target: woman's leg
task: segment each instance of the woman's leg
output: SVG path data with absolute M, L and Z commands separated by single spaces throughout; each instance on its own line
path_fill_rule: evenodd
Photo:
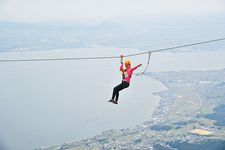
M 119 97 L 119 90 L 120 91 L 128 87 L 129 87 L 129 83 L 128 83 L 124 81 L 119 85 L 117 86 L 117 90 L 118 92 L 117 92 L 115 101 L 117 102 Z
M 117 92 L 115 101 L 117 102 L 119 97 L 119 92 Z
M 114 100 L 115 96 L 118 97 L 119 93 L 119 89 L 121 88 L 122 84 L 123 83 L 120 84 L 115 87 L 114 87 L 112 96 L 112 100 Z

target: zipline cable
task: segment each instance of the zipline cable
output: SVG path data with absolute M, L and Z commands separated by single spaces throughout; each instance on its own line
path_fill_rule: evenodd
M 121 58 L 118 56 L 99 56 L 95 57 L 78 57 L 62 58 L 48 58 L 26 59 L 0 59 L 0 62 L 21 62 L 38 61 L 62 61 L 79 60 L 89 60 L 106 59 L 112 59 Z M 194 43 L 187 44 L 178 46 L 171 47 L 160 49 L 144 52 L 140 53 L 136 53 L 132 54 L 124 55 L 124 57 L 131 57 L 141 55 L 148 54 L 154 52 L 168 51 L 169 50 L 192 46 L 205 44 L 214 42 L 221 41 L 225 40 L 225 38 L 218 38 L 220 39 L 216 39 L 205 41 Z
M 192 46 L 205 44 L 214 42 L 221 41 L 225 40 L 225 38 L 220 38 L 218 39 L 217 39 L 205 41 L 194 43 L 187 44 L 178 46 L 171 47 L 160 49 L 150 51 L 141 53 L 132 54 L 124 56 L 125 57 L 130 57 L 139 55 L 148 54 L 150 52 L 157 52 L 166 51 L 170 50 L 175 49 L 186 47 L 188 47 Z

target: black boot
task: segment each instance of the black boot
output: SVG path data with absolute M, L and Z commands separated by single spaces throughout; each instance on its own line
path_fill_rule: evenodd
M 114 104 L 118 104 L 118 101 L 113 101 Z
M 115 100 L 111 99 L 107 102 L 115 102 L 113 101 Z

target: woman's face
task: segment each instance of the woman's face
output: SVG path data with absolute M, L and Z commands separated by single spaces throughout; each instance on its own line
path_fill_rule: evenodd
M 130 64 L 125 64 L 126 69 L 129 69 L 130 68 Z

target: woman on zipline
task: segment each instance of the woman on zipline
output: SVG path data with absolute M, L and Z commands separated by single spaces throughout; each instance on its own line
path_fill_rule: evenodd
M 134 70 L 135 70 L 143 64 L 140 64 L 132 68 L 131 67 L 131 62 L 130 60 L 126 60 L 125 63 L 125 70 L 123 67 L 123 57 L 125 56 L 121 55 L 120 54 L 121 59 L 121 63 L 120 70 L 122 73 L 122 83 L 116 86 L 116 88 L 115 86 L 113 90 L 112 99 L 108 101 L 111 102 L 115 104 L 118 104 L 119 92 L 124 89 L 128 87 L 129 87 L 130 83 L 130 80 L 132 76 Z

